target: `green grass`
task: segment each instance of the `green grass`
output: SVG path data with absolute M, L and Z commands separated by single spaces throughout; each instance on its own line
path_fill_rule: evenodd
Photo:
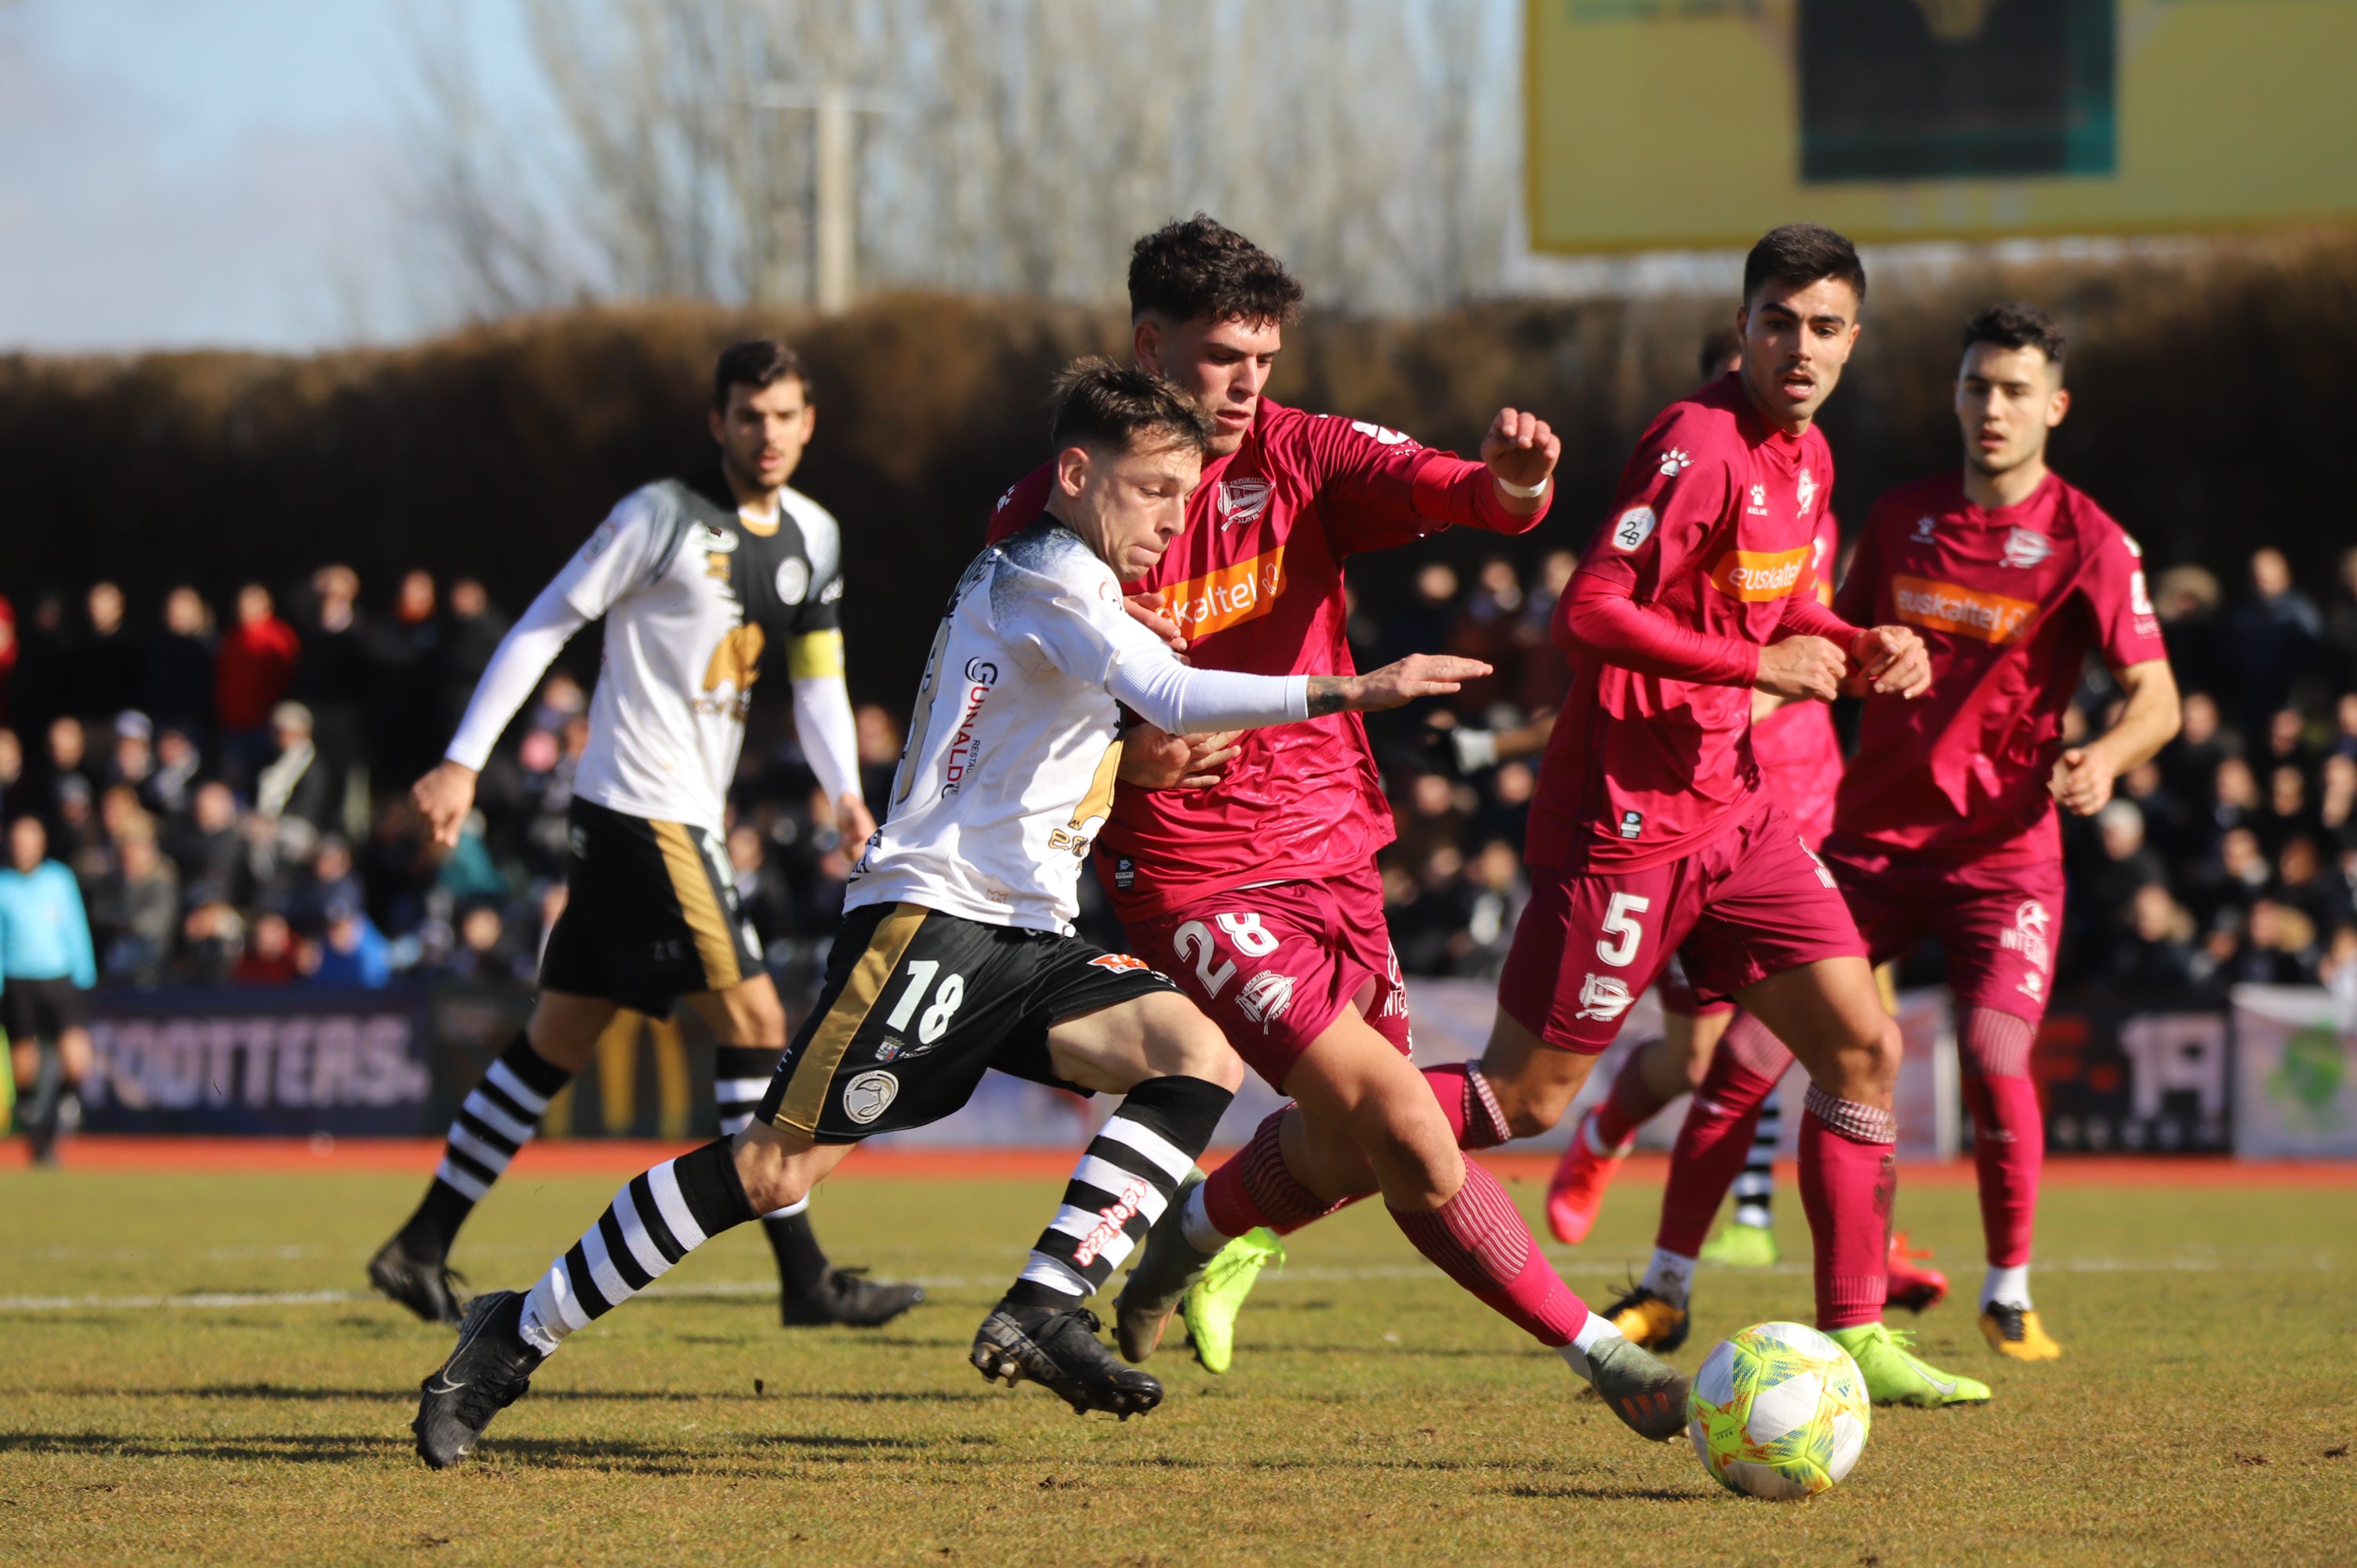
M 1851 1480 L 1804 1506 L 1760 1505 L 1720 1492 L 1684 1444 L 1641 1445 L 1562 1367 L 1424 1265 L 1371 1205 L 1295 1239 L 1290 1271 L 1267 1278 L 1240 1329 L 1236 1370 L 1215 1380 L 1177 1352 L 1156 1359 L 1170 1396 L 1145 1421 L 1079 1420 L 1041 1391 L 986 1387 L 963 1362 L 972 1330 L 1056 1197 L 1054 1182 L 859 1180 L 853 1174 L 821 1194 L 820 1230 L 843 1261 L 929 1281 L 931 1302 L 884 1332 L 780 1331 L 767 1294 L 645 1298 L 576 1337 L 460 1470 L 429 1474 L 409 1448 L 415 1386 L 449 1341 L 384 1304 L 0 1312 L 0 1563 L 782 1562 L 1805 1563 L 2348 1562 L 2357 1548 L 2357 1192 L 2058 1189 L 2047 1198 L 2040 1251 L 2040 1303 L 2068 1359 L 2032 1369 L 1988 1355 L 1970 1320 L 1978 1227 L 1970 1189 L 1920 1187 L 1901 1195 L 1906 1227 L 1953 1273 L 1962 1296 L 1920 1323 L 1925 1352 L 1993 1383 L 1996 1402 L 1977 1411 L 1883 1411 Z M 156 1176 L 65 1171 L 0 1178 L 0 1295 L 349 1290 L 416 1185 L 396 1176 Z M 524 1283 L 598 1210 L 613 1181 L 520 1179 L 488 1202 L 457 1258 L 479 1285 Z M 1751 1320 L 1809 1316 L 1803 1270 L 1704 1276 L 1689 1368 L 1717 1337 Z M 1631 1182 L 1581 1250 L 1549 1249 L 1592 1302 L 1646 1251 L 1657 1190 Z M 767 1251 L 749 1231 L 714 1243 L 665 1283 L 703 1287 L 769 1278 Z M 1806 1259 L 1806 1234 L 1787 1195 L 1786 1256 Z

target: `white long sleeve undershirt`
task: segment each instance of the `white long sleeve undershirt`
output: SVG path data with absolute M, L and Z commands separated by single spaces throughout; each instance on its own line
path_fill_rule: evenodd
M 531 696 L 559 650 L 588 620 L 554 583 L 544 589 L 500 642 L 479 682 L 445 757 L 479 773 L 488 761 L 502 732 L 527 698 Z
M 1308 675 L 1267 676 L 1224 671 L 1198 670 L 1185 664 L 1157 643 L 1160 658 L 1123 658 L 1114 662 L 1107 677 L 1107 690 L 1149 723 L 1172 735 L 1200 734 L 1301 721 L 1308 716 Z
M 817 675 L 791 681 L 795 722 L 804 756 L 832 807 L 845 794 L 862 796 L 857 754 L 856 726 L 845 680 L 841 675 Z

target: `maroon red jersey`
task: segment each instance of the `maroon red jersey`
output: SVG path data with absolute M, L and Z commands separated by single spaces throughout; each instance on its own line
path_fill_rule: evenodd
M 1928 693 L 1913 701 L 1870 694 L 1864 703 L 1858 746 L 1839 789 L 1833 842 L 1867 849 L 1986 861 L 2060 857 L 2060 836 L 2049 781 L 2061 748 L 2061 720 L 2091 647 L 2115 669 L 2166 657 L 2135 540 L 2083 494 L 2054 475 L 2018 505 L 1987 512 L 1965 499 L 1960 470 L 1893 489 L 1874 507 L 1837 604 L 1846 614 L 1915 628 L 1928 645 L 1934 679 Z
M 1732 374 L 1667 407 L 1645 432 L 1624 471 L 1612 506 L 1558 607 L 1554 632 L 1571 658 L 1574 682 L 1550 741 L 1530 819 L 1527 860 L 1538 865 L 1586 865 L 1603 874 L 1641 869 L 1693 854 L 1745 819 L 1762 783 L 1750 740 L 1749 704 L 1760 645 L 1795 630 L 1847 640 L 1853 633 L 1815 600 L 1814 539 L 1834 482 L 1830 447 L 1814 426 L 1794 437 L 1764 423 Z
M 1355 673 L 1346 638 L 1342 565 L 1349 553 L 1405 544 L 1456 523 L 1524 532 L 1545 514 L 1517 518 L 1501 507 L 1485 466 L 1423 447 L 1405 435 L 1367 423 L 1307 413 L 1261 399 L 1252 430 L 1237 452 L 1208 461 L 1188 505 L 1186 528 L 1137 590 L 1157 591 L 1189 640 L 1187 657 L 1197 667 L 1275 675 Z M 1245 732 L 1221 783 L 1203 791 L 1121 789 L 1098 843 L 1101 877 L 1118 916 L 1132 924 L 1243 884 L 1324 877 L 1364 865 L 1396 835 L 1360 714 L 1342 714 Z M 989 526 L 993 542 L 1021 529 L 1044 510 L 1053 467 L 1044 465 L 1001 498 Z
M 1752 726 L 1752 748 L 1766 790 L 1796 822 L 1804 842 L 1814 850 L 1831 831 L 1835 794 L 1845 764 L 1829 704 L 1814 701 L 1786 702 Z M 1838 554 L 1838 530 L 1833 512 L 1824 510 L 1813 542 L 1813 567 L 1818 583 L 1830 590 Z

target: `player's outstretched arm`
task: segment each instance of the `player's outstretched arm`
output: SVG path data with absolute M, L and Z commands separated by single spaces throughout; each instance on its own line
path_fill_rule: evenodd
M 2119 721 L 2110 731 L 2083 746 L 2066 749 L 2058 760 L 2050 784 L 2053 796 L 2063 808 L 2082 816 L 2093 815 L 2109 802 L 2116 778 L 2147 761 L 2176 735 L 2181 723 L 2179 693 L 2167 660 L 2154 660 L 2126 667 L 2115 673 L 2127 697 Z
M 1491 674 L 1491 666 L 1481 661 L 1453 656 L 1415 654 L 1370 672 L 1350 676 L 1308 676 L 1308 707 L 1311 717 L 1346 711 L 1372 712 L 1393 709 L 1425 697 L 1452 694 L 1459 691 L 1463 682 Z

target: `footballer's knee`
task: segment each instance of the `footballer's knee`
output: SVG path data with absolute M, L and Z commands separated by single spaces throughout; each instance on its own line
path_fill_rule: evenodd
M 1171 1005 L 1158 1009 L 1146 1055 L 1149 1069 L 1157 1076 L 1185 1076 L 1213 1083 L 1232 1093 L 1242 1086 L 1245 1069 L 1243 1062 L 1216 1025 L 1183 998 L 1168 997 Z

